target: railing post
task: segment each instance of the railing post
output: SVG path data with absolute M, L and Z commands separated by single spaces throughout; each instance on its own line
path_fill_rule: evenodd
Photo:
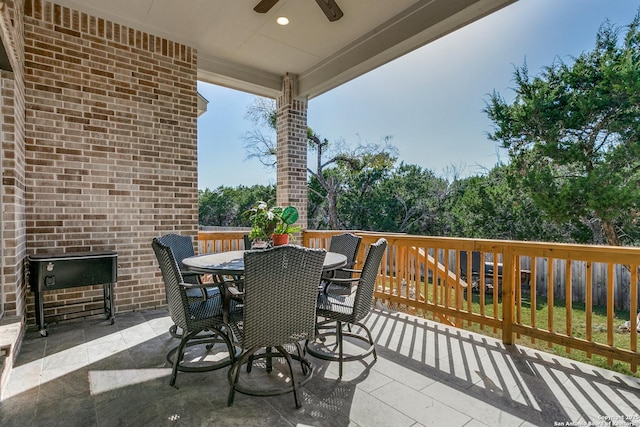
M 507 246 L 503 254 L 502 290 L 501 288 L 502 296 L 502 340 L 505 345 L 509 345 L 513 344 L 513 330 L 514 308 L 514 292 L 513 290 L 515 274 L 515 255 L 512 246 Z

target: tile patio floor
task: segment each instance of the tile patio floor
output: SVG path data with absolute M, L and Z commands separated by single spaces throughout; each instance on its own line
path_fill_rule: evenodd
M 303 408 L 296 411 L 291 393 L 275 397 L 252 397 L 237 393 L 233 407 L 226 406 L 228 386 L 226 369 L 203 373 L 178 373 L 177 388 L 169 386 L 170 370 L 165 360 L 166 352 L 177 343 L 167 332 L 171 322 L 165 309 L 116 315 L 115 325 L 93 318 L 50 325 L 48 337 L 43 338 L 35 331 L 28 332 L 0 404 L 0 426 L 235 426 L 481 426 L 640 425 L 640 380 L 617 373 L 519 347 L 507 348 L 493 339 L 404 314 L 376 308 L 366 320 L 377 342 L 378 360 L 372 365 L 370 359 L 347 363 L 343 380 L 337 381 L 337 364 L 311 358 L 316 366 L 314 377 L 303 387 Z

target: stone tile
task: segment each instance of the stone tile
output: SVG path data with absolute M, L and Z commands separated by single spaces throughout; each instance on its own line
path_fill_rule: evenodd
M 91 341 L 86 344 L 88 362 L 91 363 L 111 357 L 124 352 L 128 352 L 128 346 L 120 334 L 116 333 L 117 334 L 111 334 Z
M 145 323 L 146 319 L 142 313 L 138 311 L 133 311 L 131 312 L 120 313 L 116 315 L 114 323 L 120 328 L 124 328 L 139 324 Z
M 90 395 L 90 390 L 88 376 L 89 368 L 84 364 L 78 365 L 67 365 L 56 368 L 47 369 L 42 371 L 38 396 L 38 404 L 58 399 L 63 399 L 80 395 Z
M 166 357 L 169 350 L 163 342 L 158 337 L 128 348 L 129 354 L 136 367 L 144 369 L 145 368 L 160 368 L 169 366 Z
M 426 375 L 428 369 L 420 366 L 421 370 L 412 369 L 413 365 L 403 365 L 389 359 L 389 352 L 379 352 L 378 361 L 374 364 L 372 369 L 394 380 L 402 383 L 416 390 L 420 390 L 435 382 L 437 380 Z M 381 357 L 380 353 L 384 353 L 384 357 Z
M 167 317 L 166 312 L 163 317 L 150 316 L 147 321 L 147 323 L 153 330 L 156 335 L 167 333 L 169 329 L 174 323 L 168 315 Z M 147 318 L 146 314 L 144 318 Z
M 337 379 L 338 363 L 311 358 L 315 366 L 314 376 L 301 390 L 303 408 L 296 411 L 292 394 L 264 397 L 237 394 L 233 406 L 227 407 L 228 385 L 227 369 L 197 373 L 179 372 L 176 387 L 169 386 L 170 365 L 165 358 L 168 351 L 179 343 L 167 333 L 172 321 L 165 310 L 117 315 L 115 327 L 93 319 L 52 325 L 51 335 L 43 338 L 37 333 L 27 333 L 0 406 L 0 425 L 128 425 L 166 425 L 171 424 L 241 426 L 347 426 L 404 425 L 417 427 L 426 425 L 505 426 L 553 425 L 554 420 L 586 424 L 600 420 L 603 415 L 623 415 L 640 413 L 639 379 L 515 346 L 505 348 L 499 341 L 402 314 L 374 312 L 366 319 L 378 336 L 378 360 L 374 364 L 371 356 L 362 361 L 345 362 L 343 380 Z M 216 356 L 195 347 L 190 350 L 189 357 Z M 350 343 L 354 351 L 360 346 Z M 55 413 L 61 403 L 65 407 Z
M 466 415 L 446 405 L 432 397 L 419 392 L 403 384 L 394 381 L 371 393 L 372 395 L 423 425 L 430 425 L 454 427 L 466 425 L 472 418 L 472 416 Z
M 140 344 L 152 339 L 156 338 L 159 334 L 152 327 L 145 323 L 141 324 L 136 324 L 129 327 L 124 328 L 120 327 L 120 333 L 123 340 L 126 344 L 131 346 Z
M 30 361 L 26 363 L 20 361 L 21 356 L 19 354 L 18 358 L 19 362 L 18 365 L 13 367 L 8 382 L 2 395 L 3 398 L 16 396 L 33 391 L 37 392 L 40 382 L 40 378 L 42 371 L 42 359 Z
M 35 425 L 36 404 L 38 389 L 34 388 L 27 391 L 9 396 L 3 395 L 3 399 L 0 403 L 0 425 L 4 427 L 14 426 L 19 427 L 30 426 Z
M 87 321 L 84 326 L 84 331 L 85 339 L 87 343 L 118 333 L 119 329 L 115 322 L 112 324 L 108 321 L 104 320 L 98 321 Z
M 306 386 L 301 388 L 300 397 L 303 406 L 299 409 L 295 409 L 295 403 L 293 394 L 291 393 L 275 396 L 265 397 L 264 401 L 277 410 L 280 414 L 287 414 L 286 418 L 288 422 L 295 426 L 309 425 L 316 427 L 325 427 L 344 426 L 349 424 L 349 417 L 348 404 L 350 403 L 348 390 L 344 395 L 345 389 L 341 387 L 334 389 L 338 393 L 327 396 L 319 396 L 314 393 L 316 391 Z
M 46 342 L 45 354 L 48 355 L 54 354 L 66 350 L 85 344 L 85 338 L 83 324 L 79 322 L 71 322 L 74 326 L 70 328 L 69 327 L 63 328 L 51 328 L 47 337 L 43 338 Z
M 305 396 L 305 405 L 307 405 L 307 398 L 311 399 L 311 407 L 321 412 L 321 417 L 326 417 L 326 415 L 341 414 L 348 417 L 350 412 L 351 404 L 356 391 L 362 383 L 358 379 L 349 381 L 347 380 L 339 380 L 332 376 L 325 376 L 320 372 L 302 389 Z
M 88 365 L 91 371 L 101 371 L 124 370 L 132 371 L 136 368 L 135 364 L 128 351 L 121 351 L 108 356 L 109 357 L 95 357 L 94 361 Z
M 37 337 L 30 338 L 25 336 L 20 347 L 17 360 L 15 362 L 14 367 L 35 362 L 41 362 L 45 354 L 46 342 L 46 338 L 38 339 L 39 335 L 38 333 Z
M 208 425 L 212 425 L 224 427 L 268 427 L 272 426 L 277 427 L 295 427 L 287 418 L 289 413 L 280 413 L 269 404 L 270 397 L 259 397 L 238 395 L 234 403 L 231 407 L 226 406 L 215 407 L 211 414 L 209 414 Z
M 74 333 L 78 331 L 82 331 L 84 328 L 84 318 L 69 320 L 47 324 L 47 328 L 50 336 L 58 336 L 69 333 Z
M 60 349 L 59 351 L 51 352 L 47 348 L 47 355 L 43 358 L 42 365 L 43 371 L 50 369 L 59 369 L 60 367 L 67 366 L 73 367 L 82 364 L 87 365 L 89 362 L 86 345 L 82 344 Z
M 465 427 L 491 427 L 475 419 L 473 419 L 466 424 L 465 423 Z M 525 423 L 524 423 L 520 426 L 523 427 L 527 425 L 526 421 Z M 535 425 L 531 424 L 527 424 L 532 427 Z
M 504 426 L 506 427 L 517 426 L 525 420 L 522 416 L 529 417 L 534 411 L 529 411 L 519 416 L 512 413 L 511 408 L 506 407 L 506 405 L 499 405 L 491 400 L 487 401 L 482 394 L 482 390 L 478 390 L 476 394 L 472 394 L 470 390 L 461 390 L 441 382 L 435 382 L 420 392 L 462 413 L 483 423 L 493 427 Z
M 379 399 L 365 392 L 356 389 L 350 407 L 350 419 L 359 425 L 370 427 L 384 427 L 391 426 L 400 427 L 413 425 L 416 421 Z
M 541 380 L 531 385 L 535 388 L 535 394 L 550 420 L 573 420 L 578 419 L 594 423 L 602 422 L 602 416 L 640 414 L 640 395 L 634 388 L 613 386 L 604 378 L 587 374 L 579 375 L 570 375 L 559 365 L 544 364 L 535 365 L 536 372 Z M 636 419 L 636 424 L 640 424 L 640 419 Z
M 80 427 L 89 427 L 98 425 L 96 415 L 95 405 L 88 393 L 81 395 L 77 395 L 60 399 L 48 400 L 38 404 L 36 408 L 35 425 L 41 426 Z

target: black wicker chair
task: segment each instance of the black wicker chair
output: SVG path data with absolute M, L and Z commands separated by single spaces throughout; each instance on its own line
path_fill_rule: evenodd
M 313 367 L 305 357 L 301 342 L 313 338 L 316 314 L 317 287 L 321 277 L 325 253 L 324 249 L 310 249 L 292 245 L 285 245 L 266 250 L 250 251 L 244 254 L 244 278 L 245 282 L 243 312 L 230 315 L 230 324 L 244 353 L 237 358 L 229 372 L 230 391 L 228 398 L 228 406 L 232 405 L 236 391 L 247 395 L 268 396 L 293 392 L 297 409 L 301 406 L 298 394 L 299 387 L 311 378 Z M 267 388 L 252 387 L 239 381 L 243 365 L 247 364 L 247 375 L 250 375 L 252 362 L 257 359 L 266 359 L 267 372 L 272 372 L 272 358 L 285 358 L 290 375 L 283 385 L 277 383 L 278 374 L 270 378 L 276 382 Z M 293 359 L 301 362 L 302 378 L 297 378 L 294 372 Z M 285 346 L 296 351 L 289 352 Z
M 376 281 L 383 256 L 387 246 L 387 241 L 381 238 L 369 248 L 362 270 L 358 278 L 332 279 L 346 285 L 352 286 L 356 289 L 349 295 L 338 295 L 330 293 L 319 293 L 318 300 L 317 315 L 326 319 L 325 326 L 327 322 L 335 322 L 335 328 L 319 334 L 316 341 L 307 341 L 306 349 L 309 354 L 321 359 L 339 362 L 339 377 L 342 378 L 343 372 L 343 362 L 362 359 L 372 354 L 375 360 L 377 360 L 374 341 L 369 330 L 361 321 L 369 312 L 371 308 Z M 368 347 L 361 353 L 344 355 L 344 336 L 355 338 L 366 343 Z M 343 324 L 360 327 L 366 336 L 350 331 L 343 331 Z M 328 347 L 337 345 L 337 353 Z M 335 342 L 328 340 L 330 336 L 335 336 Z
M 177 326 L 183 331 L 179 345 L 168 353 L 167 359 L 173 366 L 170 385 L 175 386 L 177 371 L 196 372 L 212 370 L 229 366 L 235 359 L 236 352 L 229 336 L 230 332 L 224 321 L 223 304 L 223 294 L 221 289 L 205 298 L 190 298 L 187 294 L 189 290 L 202 289 L 210 284 L 185 283 L 171 247 L 162 242 L 161 238 L 153 238 L 152 246 L 159 264 L 164 281 L 170 316 Z M 223 359 L 203 365 L 195 366 L 186 366 L 183 362 L 185 347 L 195 345 L 207 345 L 208 350 L 212 348 L 214 344 L 222 341 L 226 345 L 229 356 Z M 235 309 L 236 304 L 232 303 L 231 310 Z M 210 333 L 200 334 L 206 331 Z
M 185 258 L 190 257 L 195 255 L 192 238 L 190 236 L 186 236 L 170 233 L 156 238 L 165 245 L 171 248 L 174 257 L 179 267 L 184 283 L 199 285 L 203 283 L 202 277 L 200 274 L 184 270 L 182 262 Z M 190 301 L 201 299 L 203 300 L 210 296 L 220 295 L 218 284 L 211 282 L 207 282 L 208 286 L 187 289 L 187 296 Z M 177 327 L 174 323 L 170 328 L 171 335 L 176 338 L 181 338 L 182 334 L 178 333 Z
M 356 258 L 361 244 L 362 238 L 351 233 L 344 233 L 344 234 L 332 236 L 330 242 L 329 251 L 344 254 L 347 258 L 347 264 L 340 269 L 334 270 L 323 275 L 323 282 L 321 285 L 324 292 L 339 293 L 349 293 L 350 289 L 350 285 L 339 281 L 332 281 L 334 278 L 342 280 L 352 278 L 354 273 L 358 273 L 361 271 L 353 269 L 356 263 Z

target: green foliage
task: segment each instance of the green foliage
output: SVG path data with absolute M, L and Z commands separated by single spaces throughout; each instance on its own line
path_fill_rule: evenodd
M 309 169 L 308 227 L 312 229 L 350 229 L 495 239 L 586 242 L 640 245 L 639 209 L 640 191 L 640 14 L 627 28 L 620 44 L 621 31 L 606 22 L 597 33 L 595 50 L 582 54 L 568 63 L 558 60 L 531 78 L 526 65 L 515 69 L 515 99 L 509 103 L 494 91 L 487 103 L 486 112 L 495 125 L 489 137 L 509 149 L 509 165 L 498 165 L 486 174 L 448 181 L 419 166 L 397 162 L 396 151 L 385 137 L 385 147 L 363 144 L 350 151 L 342 141 L 331 142 L 318 136 L 311 128 L 307 129 L 309 151 L 316 154 L 315 167 Z M 262 200 L 275 201 L 275 187 L 254 186 L 200 191 L 200 225 L 250 226 L 251 222 L 238 216 Z M 246 138 L 249 157 L 257 157 L 266 165 L 275 165 L 276 146 L 272 138 L 276 119 L 274 101 L 259 99 L 247 114 L 261 128 Z
M 203 190 L 199 190 L 199 225 L 204 226 L 217 226 L 246 227 L 250 224 L 240 214 L 248 210 L 260 200 L 275 200 L 275 186 L 271 185 L 268 186 L 257 185 L 250 187 L 241 186 L 234 188 L 221 186 L 214 190 L 207 189 Z
M 516 95 L 513 103 L 507 103 L 499 94 L 493 93 L 485 110 L 494 123 L 494 131 L 489 138 L 501 142 L 509 151 L 512 166 L 522 185 L 530 190 L 532 199 L 536 205 L 558 224 L 568 223 L 578 230 L 587 226 L 592 230 L 591 242 L 600 243 L 600 232 L 609 244 L 620 244 L 621 226 L 629 226 L 627 218 L 637 216 L 640 196 L 640 35 L 638 31 L 639 14 L 628 28 L 623 44 L 617 43 L 620 30 L 606 22 L 599 30 L 594 50 L 580 55 L 569 65 L 559 60 L 544 69 L 539 76 L 530 78 L 526 64 L 515 71 Z
M 296 208 L 292 206 L 283 207 L 279 206 L 268 207 L 267 203 L 263 201 L 258 201 L 257 204 L 243 214 L 251 224 L 251 229 L 247 237 L 254 239 L 259 239 L 265 241 L 270 240 L 273 234 L 287 234 L 292 235 L 302 229 L 298 226 L 291 226 L 298 218 L 298 212 Z
M 519 181 L 510 177 L 510 168 L 504 165 L 498 165 L 485 176 L 475 176 L 453 182 L 446 210 L 450 213 L 451 235 L 464 237 L 516 240 L 567 241 L 571 238 L 566 227 L 558 227 L 546 218 L 545 213 L 537 207 L 526 187 L 519 185 Z

